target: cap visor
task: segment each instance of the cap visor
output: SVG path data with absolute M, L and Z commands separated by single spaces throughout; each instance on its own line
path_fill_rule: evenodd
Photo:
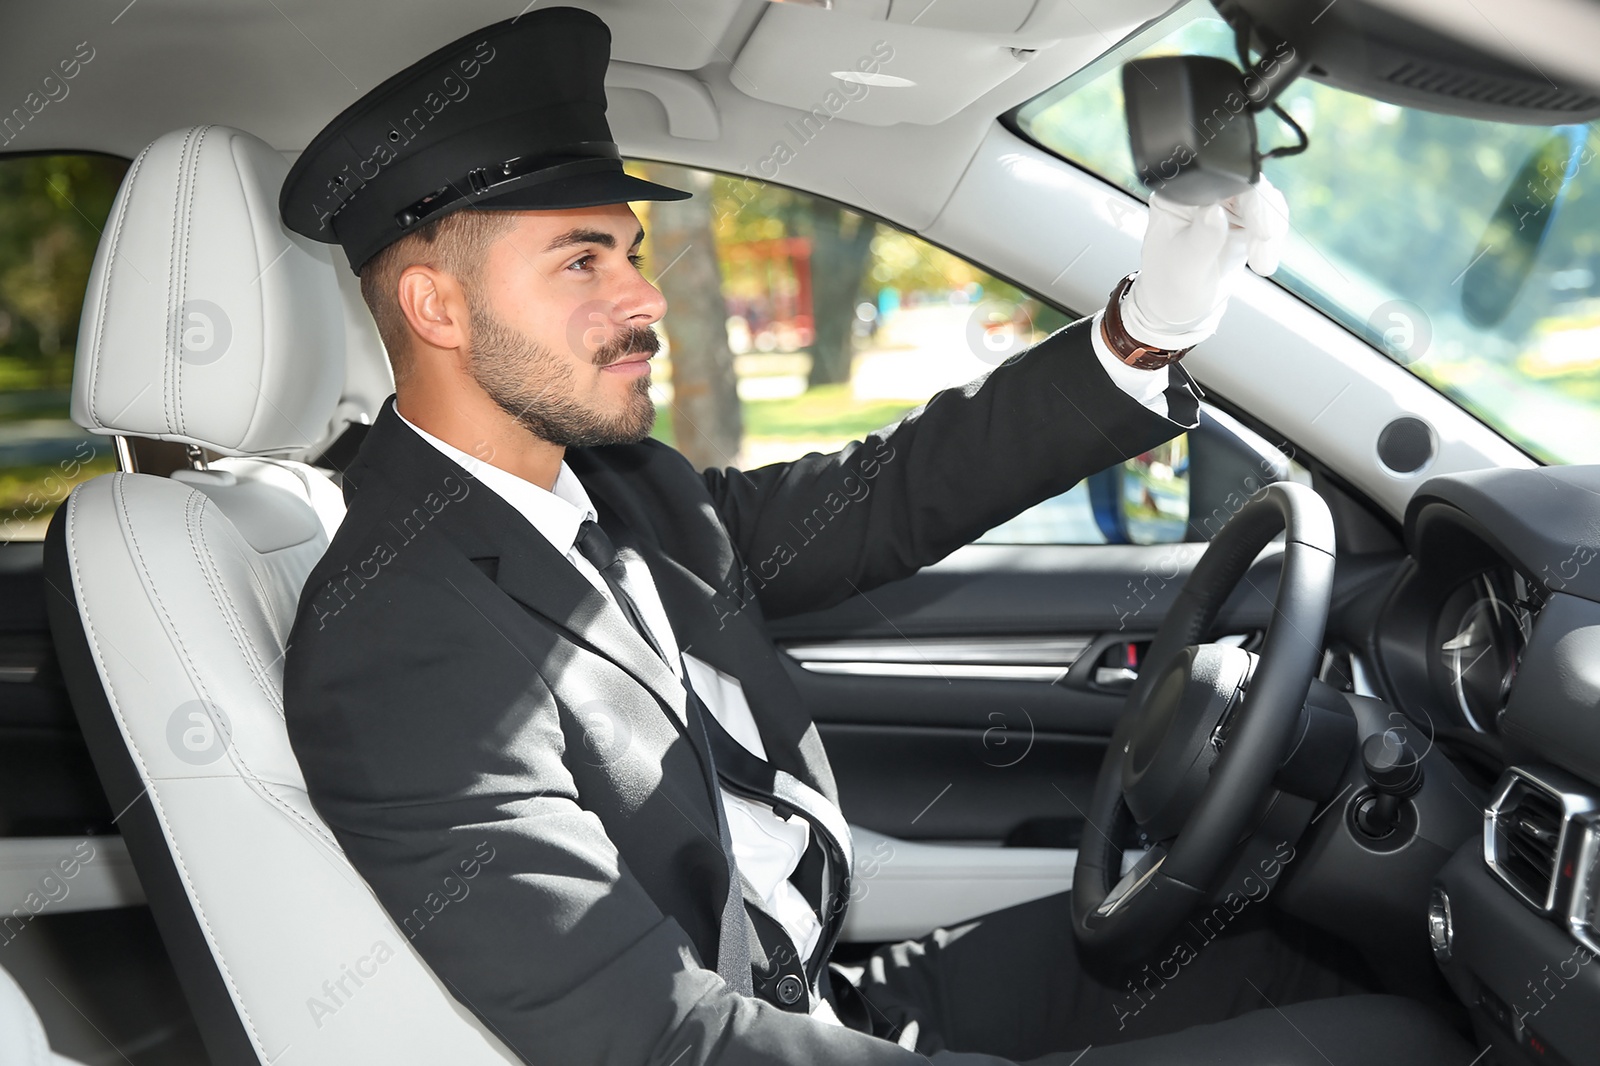
M 604 172 L 577 175 L 472 201 L 470 206 L 482 209 L 507 210 L 551 210 L 640 201 L 669 201 L 686 199 L 692 196 L 690 192 L 671 188 L 621 172 Z

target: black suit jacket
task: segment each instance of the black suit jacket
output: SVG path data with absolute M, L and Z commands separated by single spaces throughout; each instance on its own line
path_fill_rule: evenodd
M 685 692 L 673 673 L 624 619 L 518 512 L 405 426 L 386 403 L 346 476 L 347 516 L 303 592 L 285 663 L 285 719 L 312 801 L 376 896 L 455 995 L 528 1062 L 569 1064 L 900 1063 L 918 1058 L 893 1044 L 732 992 L 712 970 L 727 879 L 708 780 L 685 731 Z M 566 459 L 595 502 L 604 529 L 634 544 L 648 564 L 680 647 L 740 679 L 772 762 L 837 802 L 835 785 L 816 729 L 764 629 L 764 620 L 826 607 L 931 564 L 1021 510 L 1192 425 L 1197 404 L 1187 374 L 1174 372 L 1167 420 L 1140 405 L 1108 380 L 1081 321 L 840 451 L 747 471 L 696 469 L 660 442 L 567 451 Z M 770 924 L 752 908 L 757 985 L 789 960 L 771 958 Z M 800 887 L 821 907 L 815 877 Z M 996 1061 L 952 1054 L 947 1061 Z

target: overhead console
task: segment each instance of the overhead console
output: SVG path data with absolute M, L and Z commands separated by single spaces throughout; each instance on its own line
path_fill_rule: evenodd
M 987 0 L 982 4 L 941 3 L 937 0 L 834 0 L 831 9 L 800 3 L 772 3 L 733 61 L 729 77 L 736 89 L 757 99 L 810 113 L 819 124 L 836 116 L 867 125 L 935 124 L 946 120 L 1017 73 L 1042 53 L 1067 73 L 1079 69 L 1142 24 L 1167 12 L 1169 0 Z

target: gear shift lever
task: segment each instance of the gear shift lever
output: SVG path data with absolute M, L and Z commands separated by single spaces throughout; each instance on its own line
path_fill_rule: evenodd
M 1389 836 L 1400 824 L 1401 802 L 1421 789 L 1423 778 L 1421 759 L 1407 743 L 1402 731 L 1391 729 L 1368 737 L 1361 749 L 1364 770 L 1374 793 L 1363 800 L 1355 813 L 1355 822 L 1364 833 L 1376 839 Z

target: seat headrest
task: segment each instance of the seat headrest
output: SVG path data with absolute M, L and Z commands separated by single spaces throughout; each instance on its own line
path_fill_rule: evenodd
M 345 329 L 335 269 L 328 248 L 287 231 L 279 221 L 278 194 L 289 165 L 275 149 L 248 133 L 221 126 L 197 126 L 168 133 L 151 143 L 133 162 L 115 200 L 92 266 L 79 332 L 71 407 L 72 420 L 94 433 L 131 435 L 198 444 L 228 455 L 291 452 L 324 439 L 345 381 Z

